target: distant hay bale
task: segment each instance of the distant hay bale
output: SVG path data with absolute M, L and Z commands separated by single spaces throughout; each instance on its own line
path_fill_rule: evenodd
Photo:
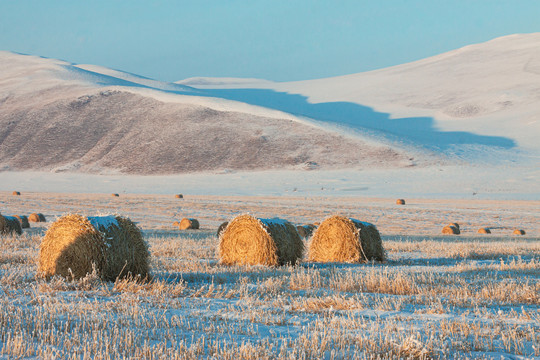
M 308 258 L 310 261 L 323 262 L 358 262 L 374 260 L 379 261 L 385 261 L 385 253 L 380 235 L 375 225 L 346 217 L 336 215 L 325 219 L 318 227 L 310 240 Z
M 193 218 L 183 218 L 180 222 L 178 226 L 180 230 L 193 229 L 199 229 L 199 227 L 200 225 L 198 220 Z
M 397 199 L 396 202 L 397 205 L 405 205 L 405 200 L 403 199 Z
M 119 197 L 119 194 L 117 193 L 113 193 L 112 192 L 111 197 Z
M 12 195 L 16 196 L 20 196 L 22 194 L 18 191 L 13 191 Z
M 448 226 L 452 226 L 458 229 L 458 230 L 460 229 L 460 225 L 458 223 L 454 222 L 449 224 L 448 225 Z
M 18 219 L 20 224 L 21 224 L 21 228 L 30 228 L 30 223 L 29 225 L 28 217 L 24 215 L 14 215 L 14 217 Z
M 180 222 L 176 221 L 174 221 L 172 225 L 176 227 L 178 227 L 180 224 Z
M 491 232 L 489 228 L 486 228 L 482 227 L 484 228 L 479 228 L 478 233 L 485 234 L 491 234 Z
M 21 225 L 16 217 L 3 215 L 0 214 L 0 234 L 11 234 L 15 233 L 19 235 L 22 234 L 22 230 Z
M 300 225 L 296 226 L 297 231 L 301 238 L 306 238 L 310 237 L 313 233 L 313 232 L 316 227 L 314 224 L 306 224 L 304 225 Z
M 217 233 L 216 233 L 218 238 L 219 238 L 221 234 L 226 228 L 229 222 L 223 222 L 218 228 Z
M 304 245 L 295 228 L 291 223 L 285 220 L 276 218 L 270 219 L 264 219 L 256 218 L 250 215 L 245 214 L 236 217 L 228 224 L 220 237 L 219 250 L 219 256 L 222 263 L 228 265 L 257 265 L 276 266 L 288 264 L 294 265 L 302 258 L 304 250 Z
M 86 217 L 74 214 L 70 214 L 62 217 L 53 223 L 46 233 L 40 245 L 38 273 L 47 278 L 58 275 L 68 278 L 79 279 L 92 272 L 95 267 L 102 279 L 112 281 L 119 277 L 132 276 L 147 277 L 149 268 L 149 255 L 148 246 L 144 240 L 140 231 L 129 219 L 117 216 Z
M 183 197 L 183 195 L 181 194 L 176 194 L 175 197 L 176 198 L 182 199 Z
M 28 221 L 31 222 L 46 222 L 46 219 L 44 215 L 40 213 L 33 213 L 28 216 Z
M 446 225 L 442 230 L 442 234 L 451 235 L 456 235 L 460 234 L 460 229 L 457 227 L 450 225 Z
M 516 229 L 513 231 L 513 235 L 524 235 L 527 233 L 524 230 L 520 229 Z

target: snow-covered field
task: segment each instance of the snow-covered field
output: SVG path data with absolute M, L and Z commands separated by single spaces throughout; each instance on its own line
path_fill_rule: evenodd
M 0 236 L 0 358 L 164 358 L 179 359 L 216 358 L 223 359 L 374 358 L 532 358 L 540 356 L 540 237 L 538 201 L 449 200 L 408 199 L 405 206 L 396 206 L 393 198 L 200 196 L 186 194 L 183 200 L 170 195 L 96 194 L 22 192 L 21 197 L 2 193 L 2 214 L 26 214 L 36 211 L 44 213 L 49 221 L 66 212 L 81 212 L 88 215 L 118 212 L 127 215 L 141 227 L 150 246 L 153 280 L 147 284 L 122 279 L 114 283 L 103 283 L 94 274 L 75 282 L 57 279 L 47 282 L 36 277 L 36 262 L 40 240 L 47 225 L 35 225 L 21 236 Z M 296 267 L 230 267 L 219 264 L 215 231 L 221 222 L 247 211 L 259 217 L 279 216 L 299 224 L 321 220 L 330 214 L 338 213 L 375 223 L 382 234 L 389 261 L 381 264 L 320 264 L 304 261 Z M 177 231 L 170 226 L 173 220 L 184 216 L 197 217 L 201 223 L 201 230 Z M 459 236 L 440 236 L 441 226 L 458 221 L 463 231 Z M 480 235 L 475 232 L 480 226 L 492 228 L 492 235 Z M 515 227 L 526 229 L 526 236 L 512 236 Z

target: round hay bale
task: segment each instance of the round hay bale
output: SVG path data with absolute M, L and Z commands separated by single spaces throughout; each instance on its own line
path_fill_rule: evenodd
M 199 223 L 197 219 L 191 218 L 183 218 L 180 222 L 178 226 L 180 230 L 193 229 L 199 229 Z
M 454 226 L 448 225 L 442 229 L 442 234 L 451 235 L 456 235 L 460 234 L 460 229 Z
M 11 234 L 15 233 L 19 235 L 22 234 L 22 230 L 21 225 L 19 221 L 16 217 L 10 216 L 4 216 L 0 214 L 0 234 Z
M 486 228 L 482 227 L 484 228 L 479 228 L 478 233 L 483 234 L 491 234 L 491 232 L 489 228 Z
M 527 233 L 524 230 L 520 229 L 516 229 L 513 231 L 513 235 L 524 235 Z
M 111 197 L 119 197 L 119 194 L 117 193 L 113 193 L 112 192 Z
M 177 194 L 176 193 L 175 198 L 182 199 L 183 199 L 183 195 L 181 194 Z
M 28 221 L 31 222 L 46 222 L 46 219 L 44 215 L 40 213 L 33 213 L 28 216 Z
M 230 222 L 223 222 L 219 227 L 217 231 L 217 237 L 219 238 L 221 234 L 225 229 L 229 223 Z
M 373 260 L 381 261 L 385 261 L 385 253 L 380 235 L 376 227 L 372 224 L 341 216 L 335 215 L 324 220 L 315 231 L 310 241 L 308 258 L 310 261 L 323 262 L 357 262 Z
M 138 275 L 144 277 L 148 275 L 149 259 L 148 245 L 144 242 L 140 231 L 129 219 L 118 216 L 86 217 L 74 214 L 70 214 L 62 217 L 53 223 L 46 233 L 40 245 L 38 273 L 47 278 L 58 275 L 68 278 L 79 279 L 92 272 L 94 266 L 102 279 L 112 281 L 119 277 Z
M 403 199 L 397 199 L 396 202 L 397 205 L 405 205 L 405 200 Z
M 28 217 L 24 215 L 14 215 L 14 216 L 19 222 L 21 226 L 21 228 L 30 228 L 30 223 L 29 225 Z
M 20 196 L 22 194 L 18 191 L 13 191 L 12 195 L 16 196 Z
M 276 266 L 288 264 L 294 264 L 302 258 L 304 250 L 304 245 L 295 228 L 291 223 L 285 220 L 276 218 L 270 219 L 264 219 L 256 218 L 248 214 L 244 214 L 236 217 L 229 223 L 223 232 L 220 237 L 219 250 L 219 256 L 222 263 L 228 265 L 257 265 Z
M 303 238 L 307 238 L 311 236 L 316 227 L 314 224 L 306 224 L 304 225 L 298 225 L 296 228 L 299 235 Z

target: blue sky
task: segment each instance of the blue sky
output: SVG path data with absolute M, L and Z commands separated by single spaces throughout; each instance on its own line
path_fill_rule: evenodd
M 503 35 L 540 31 L 540 0 L 355 0 L 347 1 L 289 0 L 239 0 L 88 1 L 0 0 L 0 49 L 61 59 L 76 63 L 97 64 L 162 80 L 173 81 L 195 76 L 256 77 L 279 81 L 302 80 L 355 73 L 399 64 L 427 57 L 473 43 L 482 42 Z

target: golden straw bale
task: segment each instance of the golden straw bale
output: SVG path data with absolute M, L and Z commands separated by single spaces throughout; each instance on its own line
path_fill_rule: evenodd
M 178 226 L 180 230 L 193 229 L 199 229 L 199 223 L 197 219 L 191 218 L 183 218 L 180 222 Z
M 385 261 L 385 253 L 380 235 L 375 225 L 354 219 L 336 215 L 325 219 L 318 227 L 310 240 L 308 258 L 310 261 L 323 262 L 357 262 L 373 260 L 380 261 Z
M 18 234 L 22 234 L 22 230 L 21 225 L 16 217 L 3 215 L 0 214 L 0 234 L 10 234 L 14 233 Z
M 46 222 L 46 219 L 44 215 L 40 213 L 33 213 L 29 215 L 28 220 L 30 222 Z
M 20 196 L 22 194 L 18 191 L 13 191 L 12 195 L 16 196 Z
M 219 238 L 221 234 L 225 229 L 227 226 L 229 222 L 223 222 L 219 227 L 217 231 L 217 237 Z
M 304 225 L 298 225 L 296 228 L 299 235 L 303 238 L 307 238 L 311 236 L 316 227 L 314 224 L 306 224 Z
M 119 197 L 119 194 L 117 193 L 113 193 L 112 192 L 111 197 Z
M 53 223 L 46 233 L 41 243 L 39 257 L 39 273 L 46 278 L 56 275 L 77 279 L 85 276 L 95 268 L 98 272 L 102 279 L 112 281 L 119 277 L 138 275 L 144 277 L 148 275 L 149 261 L 148 245 L 143 240 L 141 232 L 129 219 L 118 216 L 86 217 L 74 214 L 70 214 L 62 217 Z
M 396 202 L 397 205 L 405 205 L 405 200 L 403 199 L 397 199 Z
M 524 235 L 527 233 L 524 230 L 520 229 L 516 229 L 513 231 L 513 235 Z
M 276 218 L 270 219 L 260 219 L 247 214 L 236 217 L 229 223 L 220 237 L 219 250 L 219 256 L 223 264 L 280 266 L 279 265 L 294 264 L 302 258 L 304 250 L 304 245 L 295 228 L 291 223 L 285 220 Z
M 182 199 L 183 197 L 183 195 L 181 194 L 176 194 L 175 197 L 176 198 Z
M 456 235 L 460 234 L 460 229 L 456 227 L 451 225 L 446 225 L 442 230 L 442 234 L 452 235 Z
M 478 233 L 485 234 L 491 234 L 491 232 L 489 228 L 486 228 L 482 227 L 484 228 L 479 228 Z
M 30 228 L 29 221 L 28 222 L 28 217 L 24 215 L 14 215 L 15 219 L 16 217 L 17 219 L 21 225 L 21 228 Z

